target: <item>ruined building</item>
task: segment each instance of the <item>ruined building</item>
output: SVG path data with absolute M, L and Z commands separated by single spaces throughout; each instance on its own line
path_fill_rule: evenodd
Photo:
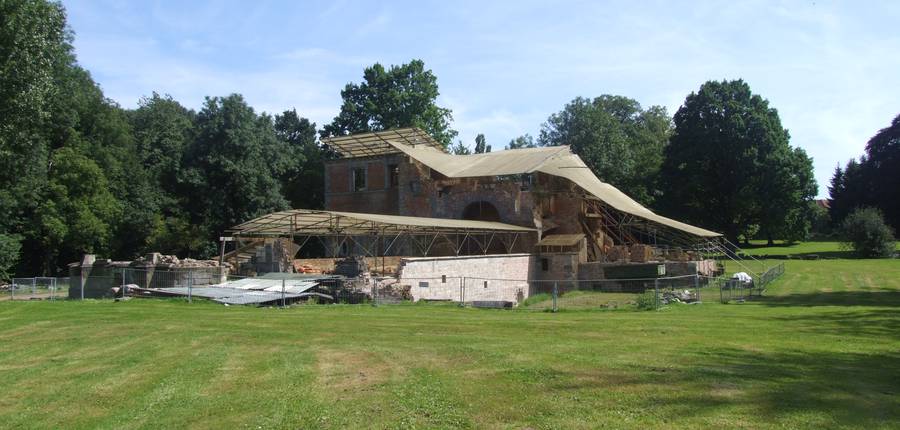
M 426 269 L 417 268 L 423 275 L 446 278 L 448 270 L 465 270 L 469 276 L 483 268 L 484 278 L 519 276 L 525 279 L 590 279 L 607 278 L 624 267 L 633 278 L 645 272 L 631 270 L 642 264 L 656 277 L 657 271 L 673 273 L 709 272 L 717 270 L 713 263 L 703 258 L 701 249 L 721 238 L 720 234 L 657 215 L 612 186 L 599 180 L 580 158 L 566 146 L 520 149 L 469 155 L 453 155 L 420 129 L 400 129 L 322 139 L 339 157 L 325 162 L 325 211 L 297 209 L 270 214 L 234 227 L 230 231 L 237 239 L 238 250 L 242 239 L 269 236 L 289 237 L 302 247 L 312 236 L 321 240 L 332 256 L 345 255 L 429 257 Z M 454 266 L 451 259 L 467 255 L 479 255 Z M 499 260 L 485 256 L 518 255 L 514 260 Z M 413 271 L 411 260 L 400 265 L 409 273 Z M 397 245 L 397 239 L 405 235 L 411 240 Z M 420 291 L 435 292 L 425 282 Z M 451 260 L 433 259 L 448 255 Z

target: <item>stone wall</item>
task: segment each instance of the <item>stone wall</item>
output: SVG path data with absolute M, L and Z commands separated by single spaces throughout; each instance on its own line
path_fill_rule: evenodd
M 509 255 L 491 255 L 448 257 L 405 258 L 401 260 L 399 284 L 409 285 L 413 300 L 441 300 L 470 302 L 483 300 L 520 302 L 529 296 L 529 281 L 535 278 L 536 256 L 532 254 L 511 254 Z

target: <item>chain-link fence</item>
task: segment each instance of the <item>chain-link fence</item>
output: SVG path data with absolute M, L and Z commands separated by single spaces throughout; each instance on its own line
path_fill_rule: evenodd
M 31 278 L 13 278 L 7 287 L 8 291 L 3 295 L 3 299 L 10 300 L 54 300 L 67 297 L 69 285 L 69 277 L 33 277 Z
M 474 277 L 429 277 L 403 278 L 397 282 L 397 289 L 415 301 L 440 302 L 454 302 L 460 305 L 490 308 L 516 308 L 526 310 L 546 311 L 633 308 L 658 309 L 668 304 L 680 302 L 687 303 L 701 302 L 701 289 L 709 285 L 708 279 L 695 275 L 633 279 L 589 279 L 535 280 Z
M 784 274 L 785 270 L 784 263 L 780 263 L 767 269 L 760 275 L 749 280 L 735 279 L 737 278 L 727 279 L 721 278 L 716 280 L 720 295 L 720 301 L 723 303 L 736 302 L 744 302 L 763 295 L 763 294 L 771 283 Z
M 649 278 L 530 280 L 456 276 L 401 278 L 387 276 L 355 279 L 332 276 L 306 277 L 296 274 L 270 274 L 261 277 L 225 276 L 217 267 L 200 270 L 172 270 L 125 268 L 99 273 L 69 282 L 69 278 L 15 278 L 8 295 L 17 300 L 70 297 L 74 299 L 131 297 L 181 297 L 188 301 L 200 298 L 231 304 L 247 304 L 283 306 L 299 303 L 332 303 L 388 305 L 409 302 L 447 302 L 463 306 L 494 308 L 515 308 L 528 311 L 545 311 L 611 309 L 658 309 L 672 303 L 700 303 L 703 290 L 710 287 L 720 289 L 720 298 L 724 301 L 743 295 L 748 297 L 754 291 L 742 291 L 737 284 L 731 285 L 726 279 L 691 275 Z M 783 271 L 783 265 L 761 278 L 768 283 Z M 235 291 L 243 289 L 247 297 L 237 300 Z

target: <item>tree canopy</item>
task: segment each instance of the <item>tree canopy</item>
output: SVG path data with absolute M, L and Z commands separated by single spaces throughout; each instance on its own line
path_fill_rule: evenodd
M 365 69 L 362 83 L 348 83 L 341 92 L 343 102 L 339 115 L 329 124 L 324 127 L 321 133 L 322 137 L 337 136 L 358 132 L 377 131 L 394 128 L 417 127 L 427 132 L 446 147 L 450 146 L 457 132 L 451 128 L 452 116 L 451 110 L 437 105 L 436 101 L 439 94 L 436 76 L 430 70 L 426 70 L 422 60 L 413 60 L 409 63 L 385 69 L 379 62 Z
M 896 230 L 900 227 L 900 115 L 897 115 L 888 127 L 881 129 L 867 142 L 865 152 L 858 160 L 850 160 L 843 169 L 839 165 L 835 170 L 829 189 L 831 200 L 830 212 L 833 223 L 838 226 L 854 209 L 862 207 L 874 207 L 882 210 L 886 222 Z
M 637 101 L 623 96 L 604 95 L 593 99 L 578 97 L 564 107 L 562 111 L 551 115 L 542 127 L 538 141 L 541 146 L 569 145 L 574 153 L 578 154 L 600 179 L 617 187 L 636 200 L 646 205 L 652 204 L 656 195 L 656 177 L 662 161 L 662 153 L 671 132 L 671 122 L 664 107 L 652 106 L 645 111 Z
M 693 223 L 722 232 L 733 241 L 740 235 L 750 236 L 757 230 L 767 238 L 804 236 L 809 224 L 806 215 L 817 188 L 812 173 L 812 162 L 803 150 L 789 147 L 789 133 L 782 126 L 777 112 L 760 96 L 752 93 L 748 84 L 741 80 L 705 82 L 697 92 L 690 93 L 674 117 L 675 129 L 665 153 L 661 173 L 663 198 L 660 204 L 666 214 Z

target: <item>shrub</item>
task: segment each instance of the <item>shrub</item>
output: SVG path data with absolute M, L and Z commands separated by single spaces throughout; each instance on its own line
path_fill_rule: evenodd
M 842 224 L 842 232 L 846 242 L 841 245 L 847 249 L 853 249 L 860 257 L 867 258 L 890 257 L 894 251 L 895 243 L 892 229 L 886 225 L 880 211 L 874 208 L 859 208 L 845 218 Z
M 656 309 L 657 302 L 656 291 L 654 290 L 648 290 L 643 293 L 637 296 L 635 304 L 638 309 L 645 310 L 652 310 Z
M 14 235 L 0 234 L 0 280 L 9 280 L 12 275 L 11 271 L 17 262 L 18 260 L 21 248 L 20 237 Z

